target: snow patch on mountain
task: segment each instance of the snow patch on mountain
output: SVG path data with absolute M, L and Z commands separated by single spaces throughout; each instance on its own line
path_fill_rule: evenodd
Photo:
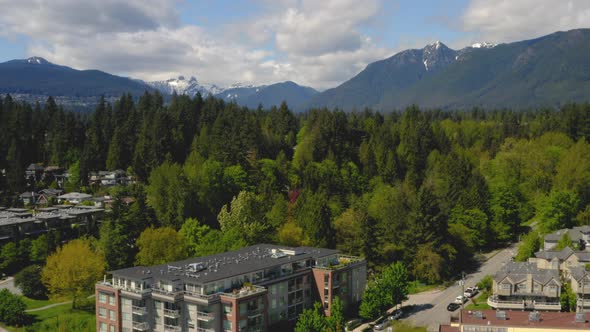
M 471 45 L 472 48 L 493 48 L 493 47 L 497 46 L 497 44 L 486 42 L 479 42 Z
M 149 85 L 165 94 L 185 94 L 192 97 L 199 93 L 204 97 L 217 94 L 223 92 L 225 89 L 214 84 L 200 84 L 196 78 L 192 75 L 188 80 L 183 76 L 178 76 L 178 77 L 163 81 L 159 81 L 145 82 Z

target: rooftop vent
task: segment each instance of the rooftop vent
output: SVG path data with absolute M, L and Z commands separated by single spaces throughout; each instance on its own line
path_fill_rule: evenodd
M 540 313 L 538 311 L 534 311 L 529 313 L 529 321 L 534 322 L 539 322 L 540 320 Z
M 586 321 L 585 314 L 583 313 L 576 313 L 576 322 L 579 323 L 586 323 Z
M 496 311 L 496 318 L 499 320 L 507 320 L 506 311 Z
M 473 311 L 472 315 L 477 318 L 481 319 L 485 318 L 483 316 L 483 312 L 479 311 Z

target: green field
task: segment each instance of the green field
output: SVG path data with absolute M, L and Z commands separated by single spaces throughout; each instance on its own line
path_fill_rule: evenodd
M 33 322 L 32 326 L 26 327 L 17 327 L 2 325 L 6 330 L 14 332 L 31 331 L 68 331 L 91 332 L 96 331 L 96 321 L 94 313 L 89 311 L 72 309 L 71 303 L 63 303 L 44 310 L 30 312 Z M 23 300 L 27 305 L 27 309 L 34 309 L 57 303 L 55 301 L 49 300 L 36 300 L 24 297 Z

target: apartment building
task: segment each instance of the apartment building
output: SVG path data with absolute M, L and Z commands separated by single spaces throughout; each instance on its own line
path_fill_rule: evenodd
M 359 302 L 366 284 L 366 262 L 361 258 L 342 255 L 338 250 L 306 247 L 294 248 L 274 245 L 260 244 L 225 253 L 148 267 L 140 266 L 110 272 L 112 278 L 96 285 L 97 331 L 193 331 L 197 332 L 240 331 L 268 331 L 278 324 L 295 320 L 304 309 L 312 307 L 315 301 L 321 301 L 328 315 L 334 298 L 339 297 L 346 307 Z

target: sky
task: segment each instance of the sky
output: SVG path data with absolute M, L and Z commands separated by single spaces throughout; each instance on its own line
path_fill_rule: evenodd
M 236 0 L 105 0 L 98 1 L 72 0 L 0 0 L 0 62 L 33 56 L 41 56 L 54 63 L 80 69 L 99 69 L 113 74 L 147 80 L 163 80 L 179 76 L 195 76 L 199 82 L 224 86 L 239 82 L 245 84 L 267 84 L 289 80 L 321 90 L 339 85 L 359 72 L 368 64 L 409 48 L 420 48 L 439 40 L 455 50 L 482 41 L 501 43 L 534 38 L 557 31 L 590 27 L 590 1 L 586 0 Z

